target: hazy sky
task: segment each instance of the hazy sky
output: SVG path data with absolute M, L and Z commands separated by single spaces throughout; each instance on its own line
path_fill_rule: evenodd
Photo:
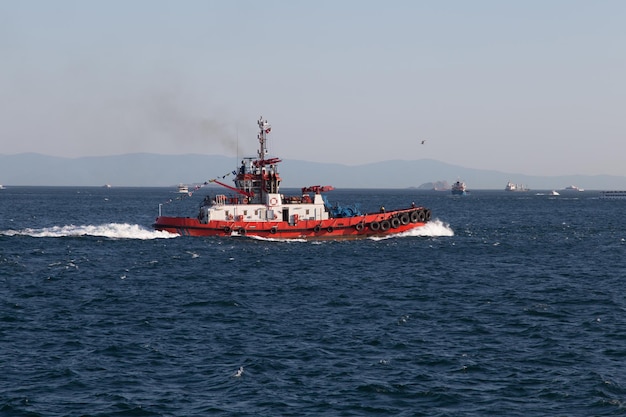
M 0 154 L 31 152 L 70 157 L 132 153 L 253 155 L 256 149 L 256 121 L 261 114 L 272 124 L 269 152 L 281 158 L 353 165 L 384 160 L 429 158 L 468 167 L 538 175 L 595 174 L 626 175 L 626 0 L 424 1 L 330 1 L 90 0 L 0 0 Z

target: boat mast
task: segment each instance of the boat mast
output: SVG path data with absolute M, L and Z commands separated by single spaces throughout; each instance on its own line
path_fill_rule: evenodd
M 258 152 L 259 161 L 264 162 L 265 158 L 268 153 L 266 145 L 267 138 L 266 135 L 271 131 L 271 127 L 267 121 L 268 120 L 263 120 L 262 115 L 258 121 L 258 123 L 260 130 L 258 137 L 260 145 L 260 148 Z
M 258 137 L 260 146 L 258 153 L 258 159 L 256 162 L 257 166 L 261 168 L 261 201 L 263 201 L 263 194 L 274 194 L 279 192 L 279 186 L 281 178 L 278 174 L 278 169 L 277 164 L 282 161 L 278 158 L 272 158 L 266 159 L 268 154 L 267 145 L 267 134 L 269 134 L 271 130 L 271 125 L 265 120 L 261 116 L 258 122 L 260 130 Z

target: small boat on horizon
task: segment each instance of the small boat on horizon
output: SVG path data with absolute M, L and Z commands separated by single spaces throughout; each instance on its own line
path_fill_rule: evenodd
M 534 195 L 541 196 L 558 196 L 561 194 L 556 191 L 557 190 L 553 190 L 545 193 L 543 192 L 538 192 Z
M 581 192 L 585 190 L 582 188 L 580 188 L 574 185 L 571 185 L 564 188 L 564 191 L 572 191 Z
M 182 183 L 177 186 L 177 188 L 179 193 L 188 193 L 189 191 L 188 186 Z
M 257 121 L 259 128 L 259 149 L 256 157 L 247 157 L 242 160 L 239 168 L 233 172 L 235 186 L 231 186 L 214 179 L 204 183 L 212 182 L 232 191 L 233 195 L 218 194 L 211 197 L 207 195 L 201 205 L 198 213 L 192 217 L 177 217 L 163 216 L 159 204 L 159 215 L 152 226 L 157 230 L 188 236 L 250 236 L 281 239 L 331 240 L 389 236 L 425 226 L 431 218 L 431 210 L 413 203 L 405 208 L 386 210 L 382 205 L 377 212 L 361 213 L 356 206 L 348 207 L 330 204 L 322 193 L 333 190 L 332 186 L 315 185 L 302 188 L 300 195 L 287 196 L 280 192 L 281 179 L 278 168 L 281 158 L 268 157 L 267 136 L 272 130 L 266 119 L 261 118 Z

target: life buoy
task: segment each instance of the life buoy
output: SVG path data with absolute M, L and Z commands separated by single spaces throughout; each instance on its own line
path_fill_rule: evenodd
M 270 233 L 275 234 L 276 234 L 277 230 L 277 228 L 276 227 L 272 227 L 270 230 Z
M 380 224 L 378 222 L 374 221 L 375 222 L 371 222 L 369 226 L 372 231 L 378 231 L 380 228 Z
M 242 227 L 238 229 L 238 234 L 242 236 L 246 235 L 246 229 Z
M 387 231 L 390 227 L 390 222 L 387 220 L 383 220 L 380 224 L 380 229 L 383 231 Z
M 431 219 L 431 210 L 429 209 L 426 210 L 425 219 L 426 221 L 430 221 Z
M 394 229 L 399 227 L 401 222 L 400 223 L 400 219 L 396 217 L 394 217 L 393 219 L 392 217 L 390 224 L 391 222 L 391 227 L 394 228 Z
M 355 225 L 356 230 L 360 232 L 361 231 L 364 229 L 364 225 L 363 223 L 359 223 Z
M 334 230 L 332 226 L 330 226 L 326 229 L 328 233 L 332 233 Z
M 229 226 L 225 226 L 223 230 L 224 230 L 224 232 L 228 234 L 229 233 L 231 232 L 231 228 Z
M 412 211 L 410 215 L 410 219 L 412 223 L 417 223 L 419 219 L 419 214 L 417 210 L 416 211 Z
M 278 201 L 277 198 L 273 197 L 270 200 L 270 205 L 277 205 Z
M 419 218 L 419 222 L 424 222 L 426 217 L 426 216 L 423 210 L 420 210 L 418 213 Z
M 400 218 L 400 221 L 403 225 L 407 225 L 410 221 L 410 217 L 408 213 L 403 213 Z
M 316 233 L 320 232 L 321 228 L 319 225 L 316 225 L 313 230 L 314 230 L 315 234 Z

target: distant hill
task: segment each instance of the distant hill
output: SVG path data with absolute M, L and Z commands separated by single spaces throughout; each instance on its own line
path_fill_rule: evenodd
M 232 171 L 236 169 L 238 161 L 231 157 L 215 155 L 164 155 L 144 153 L 99 157 L 61 158 L 32 153 L 0 156 L 0 185 L 97 186 L 108 184 L 115 186 L 173 186 L 179 183 L 194 184 L 217 178 L 232 185 Z M 287 188 L 297 188 L 310 185 L 331 185 L 342 188 L 432 188 L 432 184 L 453 182 L 459 179 L 465 181 L 469 189 L 503 189 L 508 181 L 524 184 L 532 190 L 561 189 L 571 184 L 588 189 L 626 189 L 626 177 L 602 175 L 594 176 L 573 175 L 565 176 L 537 176 L 461 167 L 429 159 L 410 161 L 396 160 L 353 166 L 292 160 L 284 161 L 280 166 L 280 172 L 284 179 L 282 185 Z

